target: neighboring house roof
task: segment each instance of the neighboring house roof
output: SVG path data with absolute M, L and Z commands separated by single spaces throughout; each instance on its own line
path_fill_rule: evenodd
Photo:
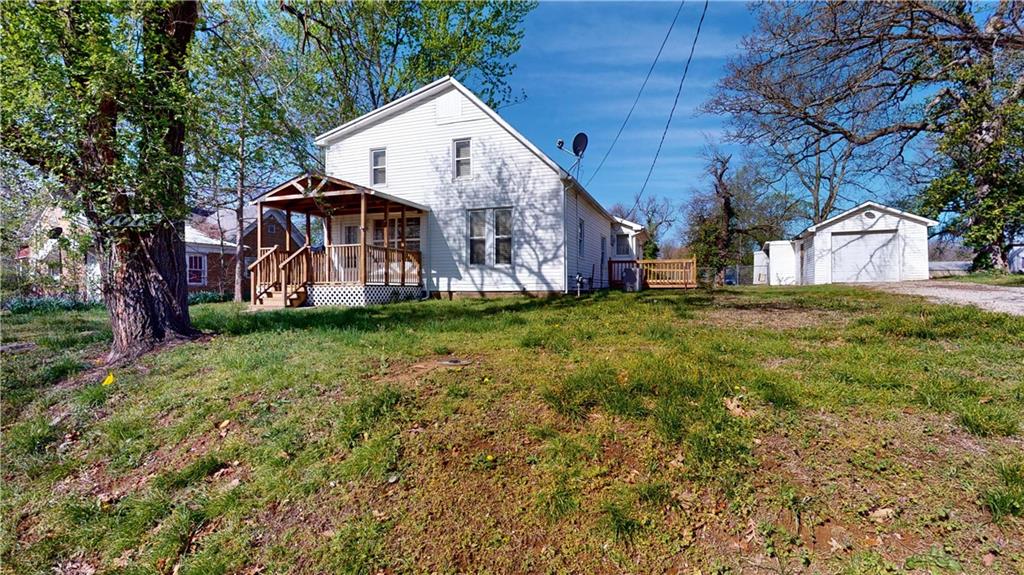
M 206 210 L 194 210 L 190 219 L 190 224 L 207 236 L 217 239 L 223 237 L 224 241 L 236 243 L 242 240 L 255 229 L 258 216 L 258 207 L 254 205 L 246 205 L 243 209 L 243 219 L 244 223 L 240 240 L 237 230 L 235 209 L 231 208 L 221 208 L 210 211 Z M 264 209 L 264 217 L 274 218 L 282 227 L 286 225 L 286 216 L 278 210 L 268 208 Z M 301 245 L 305 241 L 304 236 L 294 225 L 292 231 L 292 240 Z
M 497 113 L 481 100 L 469 89 L 452 77 L 445 76 L 406 95 L 322 134 L 315 138 L 315 144 L 322 147 L 327 145 L 349 133 L 361 129 L 399 113 L 451 87 L 459 92 L 555 172 L 571 187 L 582 193 L 587 200 L 609 219 L 614 218 L 574 177 L 516 130 Z
M 185 243 L 200 246 L 221 246 L 233 248 L 236 247 L 236 244 L 214 238 L 205 234 L 191 225 L 186 223 L 185 226 Z
M 928 226 L 936 225 L 940 222 L 908 212 L 903 211 L 871 201 L 866 201 L 859 205 L 821 222 L 810 226 L 798 234 L 794 239 L 799 239 L 804 237 L 821 229 L 832 225 L 855 214 L 868 209 L 873 209 L 877 211 L 884 212 Z
M 624 227 L 629 228 L 636 232 L 644 229 L 644 226 L 621 217 L 613 216 L 614 221 Z

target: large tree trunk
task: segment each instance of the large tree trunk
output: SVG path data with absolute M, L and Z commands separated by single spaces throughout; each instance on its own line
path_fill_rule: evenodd
M 183 220 L 173 224 L 161 223 L 140 228 L 129 227 L 108 232 L 109 242 L 103 290 L 111 320 L 114 341 L 107 362 L 120 363 L 132 359 L 166 341 L 194 337 L 199 333 L 191 326 L 189 315 Z M 185 218 L 184 166 L 184 100 L 172 84 L 177 80 L 188 80 L 185 59 L 198 16 L 197 2 L 186 1 L 144 6 L 143 29 L 144 70 L 151 98 L 144 122 L 141 166 L 142 184 L 157 199 L 156 207 L 163 213 Z M 128 215 L 133 210 L 123 195 L 115 202 L 117 213 Z
M 195 337 L 199 333 L 191 326 L 188 307 L 187 275 L 182 225 L 178 229 L 168 226 L 142 232 L 130 232 L 113 242 L 105 259 L 106 269 L 104 288 L 104 297 L 110 314 L 113 337 L 113 345 L 108 359 L 108 363 L 121 363 L 133 359 L 165 342 Z

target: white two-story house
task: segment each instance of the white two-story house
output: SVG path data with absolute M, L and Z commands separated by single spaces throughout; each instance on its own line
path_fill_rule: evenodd
M 254 272 L 253 302 L 266 305 L 337 304 L 361 305 L 421 294 L 451 296 L 460 294 L 491 295 L 507 293 L 547 294 L 574 291 L 581 280 L 585 288 L 609 286 L 609 260 L 638 260 L 646 235 L 642 226 L 613 217 L 579 182 L 456 80 L 445 77 L 317 137 L 316 143 L 324 149 L 325 175 L 300 175 L 256 200 L 260 206 L 315 217 L 324 222 L 325 246 L 270 246 L 263 242 Z

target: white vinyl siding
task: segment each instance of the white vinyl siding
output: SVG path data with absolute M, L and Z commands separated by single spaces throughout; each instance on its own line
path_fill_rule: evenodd
M 564 221 L 561 207 L 563 188 L 560 176 L 502 126 L 491 119 L 474 102 L 452 88 L 334 141 L 325 148 L 325 170 L 328 174 L 361 185 L 370 185 L 366 151 L 387 144 L 387 193 L 427 206 L 431 209 L 421 222 L 425 285 L 430 291 L 477 292 L 502 291 L 564 291 Z M 467 210 L 514 206 L 511 266 L 470 265 Z M 471 178 L 455 178 L 455 140 L 471 140 Z M 439 99 L 443 99 L 443 111 L 434 108 Z M 359 223 L 357 217 L 344 223 Z
M 594 288 L 607 288 L 607 260 L 602 259 L 601 238 L 607 236 L 615 223 L 606 216 L 582 193 L 578 193 L 574 190 L 567 190 L 564 194 L 566 228 L 570 231 L 566 241 L 566 283 L 570 290 L 575 289 L 575 277 L 577 273 L 586 278 L 593 278 Z

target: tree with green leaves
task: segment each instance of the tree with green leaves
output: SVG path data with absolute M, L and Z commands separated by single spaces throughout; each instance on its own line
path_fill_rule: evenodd
M 109 360 L 113 363 L 130 359 L 170 339 L 195 337 L 196 333 L 189 319 L 182 224 L 187 213 L 184 183 L 184 145 L 190 91 L 185 60 L 199 16 L 196 1 L 133 2 L 73 2 L 6 3 L 0 17 L 5 46 L 0 64 L 3 79 L 0 95 L 0 133 L 3 150 L 61 183 L 63 195 L 88 221 L 102 255 L 102 289 L 111 320 L 113 342 Z
M 748 161 L 737 168 L 732 167 L 732 157 L 713 149 L 708 151 L 707 175 L 711 178 L 710 189 L 693 195 L 687 207 L 685 226 L 682 231 L 683 239 L 702 268 L 713 268 L 719 277 L 727 266 L 748 261 L 753 249 L 757 249 L 767 241 L 784 237 L 789 227 L 809 215 L 804 211 L 803 202 L 782 191 L 775 189 L 763 166 Z
M 195 205 L 207 208 L 230 208 L 234 213 L 232 224 L 223 226 L 242 231 L 252 220 L 246 221 L 243 210 L 249 202 L 282 177 L 282 172 L 314 167 L 313 162 L 301 152 L 309 135 L 303 134 L 289 113 L 289 101 L 294 95 L 297 78 L 305 73 L 302 60 L 295 60 L 279 27 L 280 16 L 262 3 L 235 0 L 206 5 L 207 33 L 198 37 L 190 52 L 189 63 L 194 78 L 195 118 L 188 139 L 188 183 Z M 234 301 L 242 302 L 245 268 L 245 250 L 239 233 L 234 246 Z
M 327 0 L 281 0 L 280 7 L 292 20 L 282 25 L 297 41 L 297 50 L 304 55 L 310 72 L 298 81 L 303 84 L 292 101 L 295 109 L 305 115 L 310 125 L 335 126 L 388 103 L 443 76 L 451 76 L 471 85 L 488 105 L 495 107 L 512 99 L 513 95 L 508 79 L 516 66 L 508 59 L 519 50 L 523 36 L 523 21 L 537 3 L 493 0 L 474 2 L 453 2 L 434 0 L 419 2 L 335 2 Z

